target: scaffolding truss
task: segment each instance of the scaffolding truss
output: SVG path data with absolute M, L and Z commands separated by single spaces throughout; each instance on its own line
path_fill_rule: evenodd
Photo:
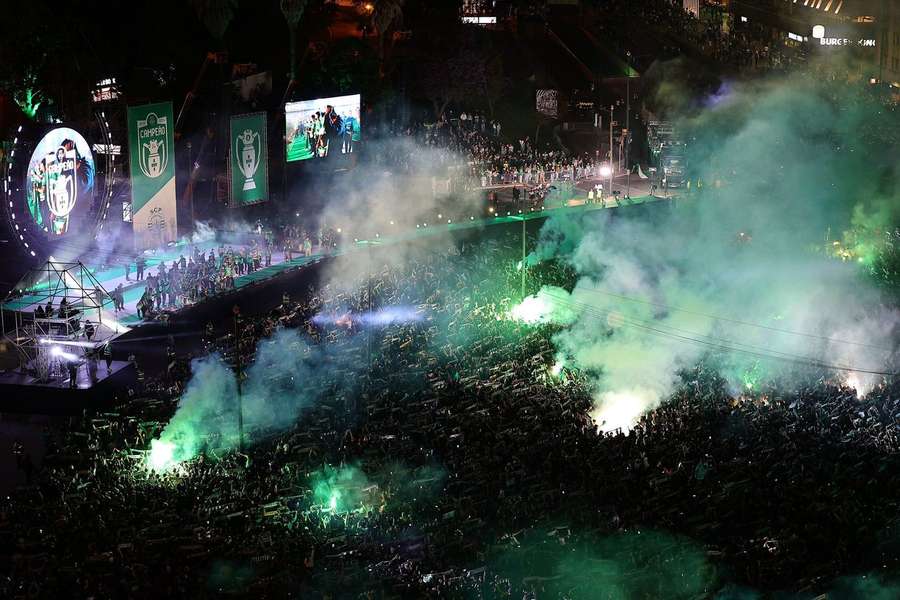
M 65 377 L 68 368 L 98 355 L 106 344 L 118 335 L 120 328 L 113 317 L 104 309 L 113 302 L 109 294 L 91 272 L 80 262 L 58 262 L 51 259 L 39 267 L 31 270 L 7 296 L 0 306 L 0 323 L 4 340 L 16 350 L 20 371 L 42 382 Z

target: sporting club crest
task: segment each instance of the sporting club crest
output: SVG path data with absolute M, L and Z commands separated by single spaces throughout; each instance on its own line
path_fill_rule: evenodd
M 47 206 L 51 214 L 54 233 L 58 235 L 64 234 L 68 227 L 69 216 L 75 206 L 77 198 L 76 150 L 60 146 L 54 153 L 50 153 L 45 160 L 47 184 Z
M 148 113 L 146 120 L 137 120 L 137 134 L 140 152 L 139 157 L 140 169 L 146 177 L 153 179 L 165 172 L 169 160 L 167 139 L 168 133 L 168 117 L 159 117 L 154 113 Z

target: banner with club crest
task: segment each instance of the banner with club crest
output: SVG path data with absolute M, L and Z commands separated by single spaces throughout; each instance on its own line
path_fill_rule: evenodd
M 174 128 L 173 108 L 171 101 L 128 108 L 129 155 L 132 196 L 132 218 L 135 248 L 140 250 L 160 247 L 177 240 L 177 208 L 175 183 Z
M 268 162 L 267 121 L 265 111 L 232 116 L 230 132 L 231 198 L 231 205 L 237 207 L 268 200 Z

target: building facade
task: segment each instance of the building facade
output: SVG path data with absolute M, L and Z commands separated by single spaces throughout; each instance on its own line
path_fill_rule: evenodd
M 900 91 L 900 2 L 892 0 L 887 0 L 888 7 L 882 36 L 883 44 L 881 50 L 881 68 L 880 79 L 891 86 L 896 90 Z
M 801 56 L 805 60 L 818 60 L 822 64 L 831 64 L 854 75 L 876 81 L 881 79 L 886 57 L 889 52 L 886 33 L 890 26 L 890 15 L 897 10 L 897 0 L 731 0 L 730 6 L 736 28 L 761 32 L 768 37 L 769 43 L 783 51 Z

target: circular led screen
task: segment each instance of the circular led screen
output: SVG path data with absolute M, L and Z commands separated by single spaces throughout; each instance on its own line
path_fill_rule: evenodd
M 77 233 L 90 212 L 94 187 L 95 165 L 89 145 L 83 137 L 73 129 L 63 127 L 51 130 L 40 140 L 30 158 L 26 173 L 25 190 L 26 207 L 28 215 L 35 225 L 51 239 Z

